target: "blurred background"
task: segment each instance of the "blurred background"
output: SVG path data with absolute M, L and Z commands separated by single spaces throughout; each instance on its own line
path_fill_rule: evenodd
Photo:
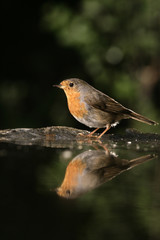
M 0 129 L 26 127 L 43 127 L 57 125 L 89 129 L 78 122 L 69 113 L 64 92 L 51 86 L 65 79 L 75 77 L 81 78 L 126 106 L 158 122 L 160 118 L 160 0 L 136 0 L 132 1 L 118 0 L 41 0 L 37 1 L 3 0 L 1 4 L 1 52 L 0 91 Z M 159 172 L 160 166 L 159 158 L 134 169 L 118 177 L 80 199 L 69 201 L 60 198 L 49 189 L 59 187 L 63 179 L 68 162 L 78 154 L 85 149 L 79 149 L 74 152 L 65 160 L 65 150 L 36 146 L 24 146 L 0 143 L 0 182 L 1 196 L 0 200 L 2 224 L 1 240 L 14 239 L 19 240 L 26 239 L 89 239 L 93 240 L 102 239 L 159 240 L 160 232 L 160 176 Z M 123 131 L 127 127 L 132 127 L 144 132 L 160 132 L 160 126 L 151 127 L 133 120 L 125 120 L 114 129 L 110 129 L 110 133 Z M 123 146 L 114 153 L 126 159 L 132 159 L 137 156 L 133 151 L 125 150 Z M 153 143 L 150 151 L 136 147 L 138 156 L 154 153 Z
M 61 0 L 53 1 L 49 0 L 31 1 L 10 0 L 1 2 L 1 46 L 2 66 L 0 74 L 0 107 L 1 115 L 0 128 L 33 127 L 42 127 L 54 125 L 63 125 L 88 129 L 76 121 L 69 113 L 66 103 L 66 99 L 64 94 L 61 90 L 52 88 L 52 84 L 58 83 L 64 79 L 73 77 L 77 77 L 83 79 L 105 93 L 119 101 L 126 106 L 156 121 L 159 121 L 160 113 L 160 26 L 160 1 L 156 0 L 141 0 L 127 1 L 123 0 L 119 1 L 111 0 L 81 0 L 77 1 L 71 0 Z M 132 120 L 127 120 L 117 127 L 117 131 L 126 127 L 138 127 L 138 130 L 158 132 L 160 127 L 150 127 Z

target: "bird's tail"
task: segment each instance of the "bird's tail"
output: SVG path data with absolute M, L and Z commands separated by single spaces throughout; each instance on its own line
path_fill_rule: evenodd
M 147 161 L 152 160 L 158 156 L 155 154 L 150 154 L 148 155 L 142 156 L 131 160 L 129 161 L 129 165 L 130 165 L 129 169 L 134 167 Z
M 134 119 L 147 124 L 152 125 L 157 125 L 158 123 L 152 120 L 148 119 L 148 118 L 141 115 L 133 111 L 129 110 L 130 112 L 129 117 L 130 115 L 130 118 Z

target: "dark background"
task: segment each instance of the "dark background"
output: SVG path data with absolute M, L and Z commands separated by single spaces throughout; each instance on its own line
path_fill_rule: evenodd
M 55 89 L 51 86 L 66 78 L 77 77 L 84 79 L 100 90 L 136 111 L 149 117 L 159 122 L 160 110 L 160 45 L 160 1 L 152 0 L 117 1 L 113 0 L 55 1 L 1 1 L 1 58 L 0 85 L 0 129 L 23 127 L 42 127 L 56 125 L 64 125 L 86 129 L 69 114 L 64 93 L 58 89 Z M 58 198 L 55 192 L 49 191 L 50 187 L 54 188 L 60 185 L 65 173 L 66 166 L 62 150 L 46 148 L 0 143 L 0 155 L 1 223 L 1 239 L 62 239 L 146 239 L 159 239 L 159 195 L 159 158 L 125 174 L 120 176 L 81 199 L 70 201 Z M 126 120 L 110 132 L 117 132 L 127 127 L 135 127 L 141 131 L 159 132 L 159 127 L 153 127 L 130 120 Z M 145 148 L 144 152 L 140 150 L 140 155 L 150 154 Z M 124 158 L 131 159 L 130 152 L 128 151 Z
M 159 62 L 160 51 L 159 42 L 160 38 L 159 25 L 159 15 L 160 3 L 157 1 L 137 0 L 132 3 L 123 0 L 118 3 L 114 1 L 97 0 L 93 1 L 2 1 L 1 6 L 1 48 L 2 66 L 0 74 L 0 110 L 1 116 L 0 129 L 22 127 L 41 127 L 55 125 L 64 125 L 82 128 L 87 128 L 74 120 L 69 113 L 66 103 L 66 99 L 63 92 L 58 89 L 53 89 L 52 84 L 59 83 L 61 80 L 72 77 L 76 77 L 84 79 L 100 90 L 119 101 L 125 105 L 157 121 L 159 120 L 159 108 L 160 80 Z M 134 121 L 124 121 L 121 126 L 137 127 L 141 130 L 152 131 L 158 131 L 158 127 L 156 128 L 149 127 L 144 124 L 139 125 Z M 117 131 L 122 128 L 118 126 Z

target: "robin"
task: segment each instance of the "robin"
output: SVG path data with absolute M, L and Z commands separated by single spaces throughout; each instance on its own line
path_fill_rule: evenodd
M 76 78 L 72 78 L 70 79 L 64 80 L 58 85 L 52 85 L 56 87 L 63 89 L 65 93 L 67 98 L 68 106 L 70 112 L 78 121 L 87 126 L 91 128 L 97 128 L 87 136 L 90 137 L 100 128 L 106 128 L 98 137 L 99 139 L 112 127 L 116 126 L 120 120 L 124 119 L 128 119 L 130 118 L 150 125 L 154 125 L 159 124 L 154 121 L 147 118 L 125 107 L 110 97 L 96 89 L 84 81 Z
M 88 150 L 76 156 L 67 166 L 65 176 L 61 186 L 56 189 L 57 194 L 62 197 L 67 198 L 76 198 L 85 193 L 100 186 L 102 184 L 111 180 L 115 177 L 123 172 L 147 161 L 155 158 L 156 157 L 152 154 L 147 155 L 136 158 L 129 161 L 128 159 L 122 159 L 118 157 L 115 153 L 108 150 Z

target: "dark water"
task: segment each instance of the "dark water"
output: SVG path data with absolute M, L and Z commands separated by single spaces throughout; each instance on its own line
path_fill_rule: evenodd
M 135 144 L 134 146 L 129 142 L 125 146 L 115 145 L 110 146 L 97 144 L 91 145 L 75 144 L 73 148 L 65 147 L 57 148 L 34 146 L 27 146 L 5 143 L 0 143 L 0 162 L 1 178 L 0 185 L 1 195 L 0 200 L 1 214 L 1 224 L 0 239 L 6 240 L 7 239 L 72 239 L 140 239 L 160 239 L 160 165 L 159 150 L 153 146 Z

